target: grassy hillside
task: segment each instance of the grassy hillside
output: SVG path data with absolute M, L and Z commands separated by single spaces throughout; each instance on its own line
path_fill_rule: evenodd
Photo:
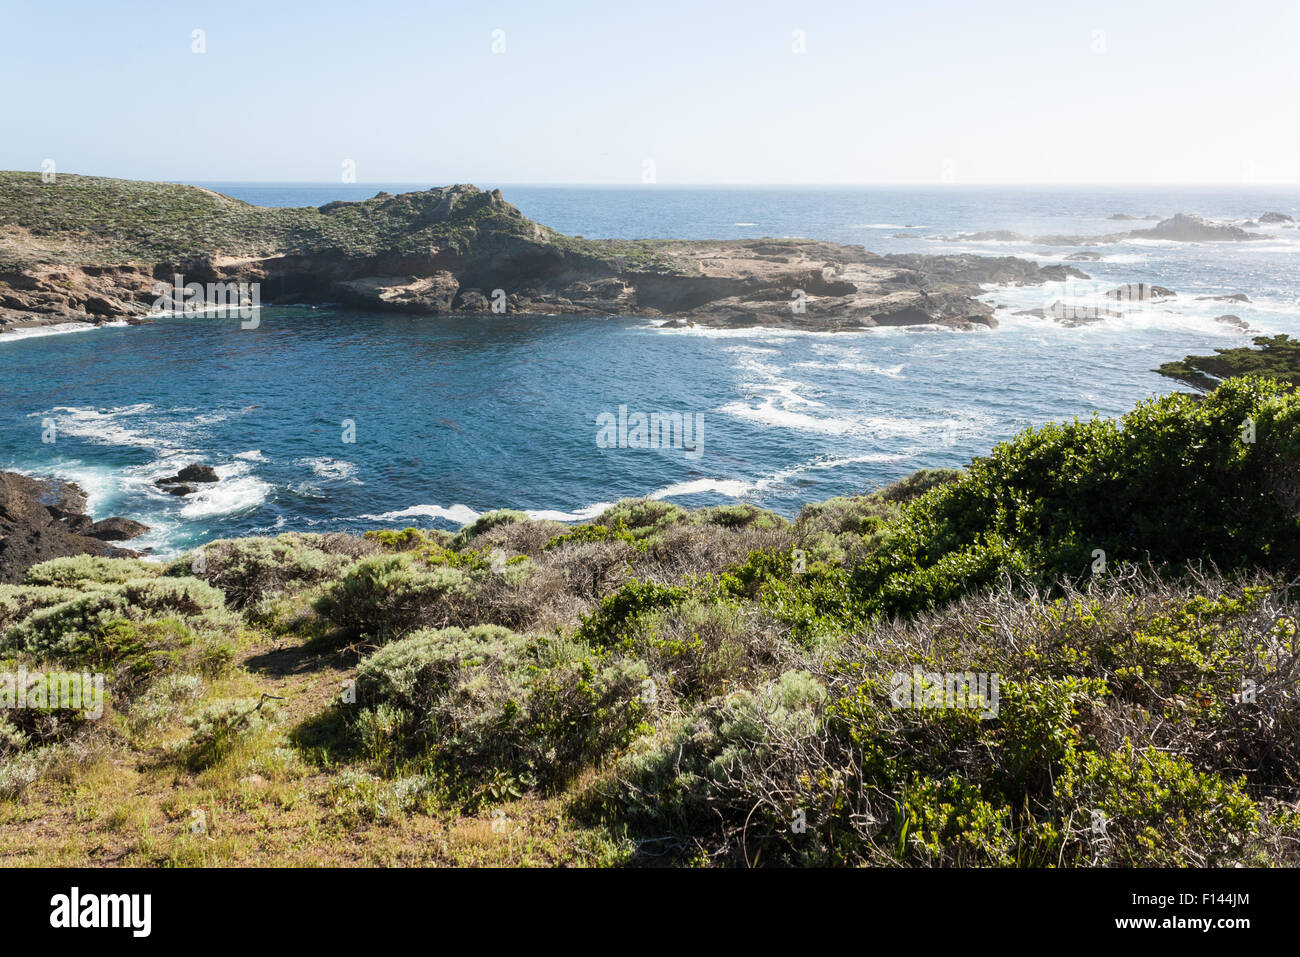
M 669 252 L 673 247 L 708 246 L 708 242 L 630 241 L 593 241 L 563 235 L 530 220 L 495 193 L 468 186 L 452 186 L 352 202 L 333 202 L 321 207 L 263 208 L 205 189 L 185 185 L 59 174 L 54 183 L 43 183 L 38 172 L 0 171 L 0 267 L 44 262 L 69 265 L 170 264 L 211 257 L 319 256 L 374 257 L 427 256 L 432 247 L 489 259 L 511 243 L 542 244 L 577 258 L 645 271 L 673 272 L 683 267 Z
M 362 863 L 1054 865 L 1300 864 L 1300 701 L 1295 692 L 1300 643 L 1288 584 L 1296 575 L 1300 399 L 1266 378 L 1233 379 L 1202 400 L 1177 395 L 1140 404 L 1128 417 L 1030 429 L 959 472 L 923 472 L 878 492 L 808 505 L 794 523 L 745 504 L 686 512 L 665 502 L 623 501 L 589 524 L 570 526 L 494 512 L 455 534 L 417 531 L 216 541 L 164 568 L 133 560 L 62 559 L 32 568 L 22 586 L 0 586 L 0 668 L 94 668 L 110 673 L 111 707 L 97 723 L 67 712 L 13 711 L 0 719 L 0 863 Z M 996 708 L 898 707 L 896 676 L 913 671 L 998 675 Z

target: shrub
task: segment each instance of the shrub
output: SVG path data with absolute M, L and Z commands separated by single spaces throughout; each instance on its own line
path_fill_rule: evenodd
M 665 724 L 657 733 L 637 739 L 609 775 L 597 780 L 576 809 L 580 814 L 611 819 L 634 829 L 632 833 L 653 834 L 660 843 L 674 838 L 680 851 L 704 840 L 711 856 L 726 856 L 737 834 L 752 826 L 757 835 L 788 832 L 794 807 L 783 799 L 771 800 L 770 775 L 783 781 L 784 753 L 801 753 L 817 727 L 817 714 L 827 692 L 808 672 L 790 671 L 749 691 L 717 697 Z M 763 787 L 752 787 L 761 778 Z
M 421 626 L 438 626 L 460 623 L 456 598 L 468 593 L 468 575 L 460 569 L 452 567 L 430 567 L 404 552 L 365 558 L 351 566 L 341 578 L 331 584 L 314 604 L 316 611 L 351 638 L 365 636 L 375 640 L 387 640 Z
M 31 586 L 0 584 L 0 637 L 10 627 L 19 623 L 35 610 L 50 607 L 79 596 L 81 592 L 74 588 L 47 586 Z
M 171 563 L 165 573 L 170 576 L 195 576 L 222 590 L 230 607 L 245 608 L 262 599 L 288 590 L 304 588 L 334 577 L 352 562 L 352 556 L 326 550 L 324 536 L 289 533 L 273 538 L 247 538 L 215 540 Z M 331 540 L 332 548 L 348 547 L 347 535 Z
M 1172 584 L 1154 577 L 1096 582 L 1085 592 L 1066 586 L 1060 599 L 1005 588 L 989 595 L 971 596 L 914 620 L 875 621 L 811 663 L 820 677 L 783 678 L 784 705 L 769 686 L 716 698 L 661 723 L 659 731 L 636 741 L 614 775 L 597 782 L 581 810 L 685 849 L 702 846 L 711 858 L 840 864 L 977 866 L 1044 865 L 1206 866 L 1279 859 L 1290 825 L 1265 805 L 1280 797 L 1294 802 L 1300 777 L 1300 704 L 1289 691 L 1300 672 L 1296 617 L 1283 590 L 1203 576 Z M 893 700 L 893 673 L 909 674 L 914 666 L 923 672 L 996 674 L 1000 682 L 980 707 L 917 707 Z M 1111 820 L 1104 841 L 1091 832 L 1094 809 Z M 802 815 L 808 830 L 795 837 L 790 816 Z M 643 623 L 658 622 L 677 610 L 649 612 Z
M 36 757 L 29 753 L 24 753 L 5 759 L 0 759 L 0 800 L 14 801 L 22 797 L 28 789 L 40 776 L 40 766 Z
M 901 515 L 889 523 L 882 546 L 855 570 L 855 585 L 867 602 L 885 613 L 911 613 L 1010 575 L 1028 574 L 1043 582 L 1085 575 L 1099 549 L 1110 563 L 1146 561 L 1179 567 L 1211 555 L 1222 569 L 1277 566 L 1300 556 L 1296 531 L 1296 480 L 1300 475 L 1300 399 L 1269 379 L 1231 379 L 1204 400 L 1177 394 L 1140 403 L 1119 421 L 1098 420 L 1030 429 L 975 462 L 958 477 L 905 504 Z M 1242 442 L 1243 423 L 1253 421 L 1258 441 Z
M 710 697 L 731 688 L 751 686 L 778 669 L 781 660 L 786 657 L 776 622 L 762 610 L 747 603 L 689 597 L 679 603 L 649 611 L 640 618 L 630 641 L 634 653 L 645 660 L 651 671 L 664 686 L 675 694 L 691 698 Z
M 499 526 L 508 524 L 519 523 L 529 521 L 526 513 L 516 510 L 502 509 L 485 513 L 458 531 L 452 540 L 449 547 L 456 549 L 461 549 L 477 537 Z
M 433 545 L 446 548 L 455 537 L 450 533 L 439 530 L 422 531 L 412 526 L 402 530 L 371 530 L 364 533 L 364 540 L 375 544 L 387 551 L 399 552 L 420 549 Z
M 643 708 L 639 697 L 646 670 L 640 663 L 611 662 L 591 655 L 578 646 L 540 642 L 496 626 L 476 626 L 464 631 L 456 628 L 416 632 L 377 651 L 357 669 L 357 698 L 367 709 L 357 723 L 364 729 L 400 741 L 404 747 L 424 749 L 473 789 L 498 772 L 506 772 L 524 784 L 557 784 L 624 742 L 639 723 Z
M 88 555 L 79 555 L 54 559 L 33 566 L 25 573 L 24 584 L 66 587 L 78 587 L 88 584 L 114 584 L 147 577 L 158 574 L 160 566 L 132 558 L 110 558 Z
M 1119 750 L 1105 754 L 1086 754 L 1076 767 L 1068 767 L 1057 785 L 1057 801 L 1063 806 L 1102 812 L 1105 834 L 1076 844 L 1072 848 L 1077 863 L 1146 867 L 1173 866 L 1218 866 L 1240 862 L 1259 821 L 1258 809 L 1243 788 L 1243 782 L 1196 770 L 1186 758 L 1154 750 L 1138 752 L 1127 740 Z
M 665 608 L 683 601 L 690 593 L 688 589 L 680 586 L 667 586 L 648 581 L 632 580 L 602 600 L 598 609 L 591 616 L 585 616 L 578 632 L 579 638 L 599 647 L 606 648 L 630 644 L 632 629 L 641 617 L 651 610 Z
M 276 720 L 276 703 L 269 698 L 263 697 L 259 699 L 223 699 L 211 703 L 187 721 L 193 732 L 188 743 L 187 763 L 192 770 L 200 770 L 211 766 L 219 761 L 233 749 L 240 740 L 257 732 Z
M 238 629 L 240 620 L 225 609 L 223 593 L 198 580 L 150 578 L 102 587 L 35 611 L 3 635 L 4 647 L 43 658 L 55 658 L 69 664 L 90 663 L 109 665 L 130 664 L 134 669 L 137 657 L 155 644 L 147 635 L 183 634 L 183 639 L 163 642 L 169 647 L 192 641 L 192 632 L 211 640 Z
M 727 528 L 738 528 L 753 527 L 758 529 L 773 530 L 787 527 L 789 523 L 777 514 L 747 503 L 740 503 L 699 509 L 691 514 L 691 521 L 712 524 Z
M 622 526 L 639 539 L 680 522 L 688 519 L 689 513 L 681 507 L 667 501 L 648 499 L 623 499 L 611 506 L 596 519 L 593 524 L 609 526 Z

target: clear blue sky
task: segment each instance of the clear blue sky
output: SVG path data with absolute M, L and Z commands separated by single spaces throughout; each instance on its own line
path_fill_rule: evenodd
M 8 92 L 0 119 L 0 169 L 36 169 L 49 157 L 60 171 L 167 180 L 339 181 L 343 160 L 354 159 L 359 182 L 640 183 L 644 160 L 653 160 L 658 183 L 939 183 L 948 172 L 957 183 L 1300 182 L 1299 68 L 1300 6 L 1295 0 L 1057 3 L 1010 0 L 875 3 L 570 0 L 566 2 L 359 2 L 56 0 L 0 0 L 0 79 Z M 195 29 L 205 30 L 206 53 L 191 52 Z M 806 53 L 793 53 L 794 30 L 805 31 Z M 493 30 L 504 31 L 505 53 L 492 52 Z

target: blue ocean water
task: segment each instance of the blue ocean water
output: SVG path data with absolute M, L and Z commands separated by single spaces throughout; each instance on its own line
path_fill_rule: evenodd
M 263 307 L 259 328 L 244 329 L 233 319 L 174 318 L 147 325 L 0 339 L 0 467 L 75 479 L 90 493 L 92 512 L 137 517 L 154 529 L 133 544 L 166 555 L 219 535 L 417 526 L 453 527 L 493 508 L 512 507 L 562 519 L 587 517 L 617 498 L 650 494 L 689 506 L 748 500 L 792 516 L 804 502 L 871 489 L 925 466 L 960 465 L 1032 423 L 1122 413 L 1138 399 L 1178 388 L 1150 370 L 1161 362 L 1250 340 L 1214 317 L 1232 312 L 1261 333 L 1300 332 L 1300 230 L 1277 226 L 1256 243 L 1199 245 L 1130 241 L 1092 247 L 1104 260 L 1079 264 L 1095 282 L 989 290 L 1001 326 L 967 333 L 921 327 L 829 334 L 767 330 L 664 330 L 640 318 L 421 317 L 305 307 Z M 863 245 L 876 252 L 970 252 L 1058 262 L 1076 248 L 926 239 L 966 231 L 1006 229 L 1032 234 L 1103 234 L 1150 225 L 1109 221 L 1111 213 L 1170 215 L 1181 210 L 1240 221 L 1273 210 L 1300 217 L 1300 189 L 779 188 L 599 188 L 502 186 L 505 197 L 537 221 L 586 237 L 809 237 Z M 701 416 L 703 451 L 599 447 L 597 418 L 620 408 Z M 1074 328 L 1013 312 L 1089 296 L 1129 281 L 1155 283 L 1178 291 L 1174 301 L 1127 306 L 1125 316 Z M 201 184 L 261 205 L 307 205 L 426 187 L 432 184 Z M 160 492 L 152 482 L 194 460 L 217 465 L 223 481 L 183 500 Z M 1247 293 L 1250 304 L 1195 300 L 1197 296 Z

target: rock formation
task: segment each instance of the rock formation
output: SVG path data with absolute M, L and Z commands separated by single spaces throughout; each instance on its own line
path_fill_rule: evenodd
M 497 192 L 462 185 L 311 208 L 264 209 L 200 188 L 60 174 L 50 185 L 32 173 L 0 173 L 0 331 L 55 322 L 138 321 L 150 312 L 182 307 L 174 291 L 192 282 L 221 294 L 239 283 L 258 283 L 260 304 L 338 302 L 362 309 L 491 316 L 503 313 L 674 316 L 701 324 L 802 326 L 828 329 L 926 323 L 962 328 L 992 323 L 991 307 L 974 299 L 981 281 L 1044 282 L 1062 271 L 1008 258 L 981 262 L 979 257 L 880 257 L 858 247 L 795 239 L 714 241 L 590 240 L 564 235 L 528 219 Z
M 94 522 L 85 512 L 87 497 L 77 485 L 53 479 L 37 479 L 10 472 L 0 471 L 0 583 L 12 583 L 20 581 L 25 570 L 34 564 L 54 558 L 82 554 L 113 556 L 128 556 L 138 554 L 106 543 L 133 538 L 148 531 L 148 527 L 132 520 L 113 518 Z

